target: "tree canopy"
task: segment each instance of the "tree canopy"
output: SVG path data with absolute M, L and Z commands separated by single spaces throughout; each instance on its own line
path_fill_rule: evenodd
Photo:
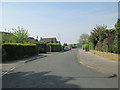
M 17 29 L 13 29 L 12 28 L 13 32 L 9 32 L 8 34 L 3 34 L 2 36 L 2 40 L 3 42 L 7 42 L 20 43 L 24 43 L 29 42 L 28 35 L 29 37 L 28 31 L 29 30 L 27 30 L 22 27 L 18 26 L 18 28 Z
M 83 33 L 82 35 L 81 33 L 79 40 L 78 40 L 81 45 L 88 43 L 88 41 L 89 35 L 85 33 Z

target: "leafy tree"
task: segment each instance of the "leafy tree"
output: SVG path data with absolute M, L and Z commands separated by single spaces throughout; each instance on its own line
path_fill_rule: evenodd
M 84 44 L 88 43 L 88 41 L 89 35 L 85 33 L 80 35 L 79 44 L 83 45 Z
M 107 40 L 107 37 L 103 42 L 102 47 L 102 51 L 107 52 L 109 51 Z
M 19 27 L 18 25 L 18 29 L 11 29 L 14 31 L 12 36 L 11 37 L 11 41 L 13 42 L 20 43 L 24 43 L 29 42 L 28 35 L 29 37 L 28 30 L 26 30 L 22 27 Z
M 108 52 L 113 52 L 113 48 L 112 50 L 113 46 L 113 44 L 115 36 L 115 29 L 114 28 L 112 29 L 107 29 L 105 33 L 106 35 L 108 47 Z
M 89 42 L 91 42 L 94 46 L 95 47 L 97 45 L 98 41 L 103 42 L 103 41 L 106 37 L 105 31 L 106 31 L 107 26 L 103 24 L 104 25 L 95 25 L 97 26 L 93 29 L 89 38 Z
M 120 17 L 117 21 L 117 23 L 115 25 L 115 36 L 113 48 L 114 53 L 119 53 L 120 55 L 120 46 L 119 48 L 120 44 Z

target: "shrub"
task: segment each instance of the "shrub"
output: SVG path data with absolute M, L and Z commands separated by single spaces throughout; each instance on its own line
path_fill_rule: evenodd
M 115 25 L 115 37 L 113 45 L 113 49 L 114 53 L 120 54 L 120 17 L 117 21 L 117 23 Z
M 82 48 L 86 50 L 87 52 L 89 49 L 89 44 L 85 44 L 81 46 L 83 47 Z
M 89 44 L 89 49 L 90 49 L 94 50 L 95 48 L 94 49 L 94 45 L 91 41 Z
M 36 47 L 38 52 L 41 53 L 47 53 L 47 43 L 42 41 L 38 41 L 37 43 L 36 41 Z
M 95 50 L 98 50 L 97 44 L 95 47 Z
M 2 56 L 3 60 L 7 60 L 14 59 L 22 58 L 32 56 L 37 54 L 36 49 L 36 45 L 34 44 L 28 44 L 14 43 L 3 43 L 2 46 L 2 52 L 3 50 L 2 54 L 3 52 Z
M 120 43 L 118 43 L 118 37 L 115 37 L 113 45 L 113 49 L 112 47 L 114 53 L 120 54 L 120 50 L 119 45 Z M 120 42 L 120 41 L 119 40 L 119 42 Z
M 104 52 L 108 52 L 109 50 L 108 43 L 105 41 L 107 40 L 106 38 L 103 42 L 102 47 L 102 51 Z

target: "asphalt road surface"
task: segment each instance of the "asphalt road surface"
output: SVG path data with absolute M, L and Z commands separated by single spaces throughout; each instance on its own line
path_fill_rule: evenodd
M 65 52 L 57 53 L 53 55 L 43 58 L 39 59 L 29 62 L 23 64 L 18 66 L 14 70 L 7 74 L 2 77 L 2 84 L 3 88 L 118 88 L 118 79 L 116 78 L 109 78 L 106 76 L 96 72 L 90 69 L 85 67 L 78 63 L 76 55 L 77 53 L 77 49 L 76 49 L 69 51 Z

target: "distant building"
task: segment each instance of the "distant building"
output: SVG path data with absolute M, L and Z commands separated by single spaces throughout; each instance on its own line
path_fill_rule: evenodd
M 56 40 L 58 39 L 54 38 L 41 38 L 40 42 L 41 41 L 48 43 L 59 43 L 61 42 Z
M 32 37 L 28 37 L 30 42 L 33 43 L 35 43 L 37 40 L 38 42 L 38 40 Z
M 9 35 L 11 34 L 8 32 L 0 31 L 0 34 Z
M 5 40 L 1 39 L 3 38 L 2 35 L 4 35 L 4 38 L 5 36 L 8 41 L 9 37 L 10 39 L 11 33 L 2 31 L 0 31 L 0 43 L 5 43 Z

